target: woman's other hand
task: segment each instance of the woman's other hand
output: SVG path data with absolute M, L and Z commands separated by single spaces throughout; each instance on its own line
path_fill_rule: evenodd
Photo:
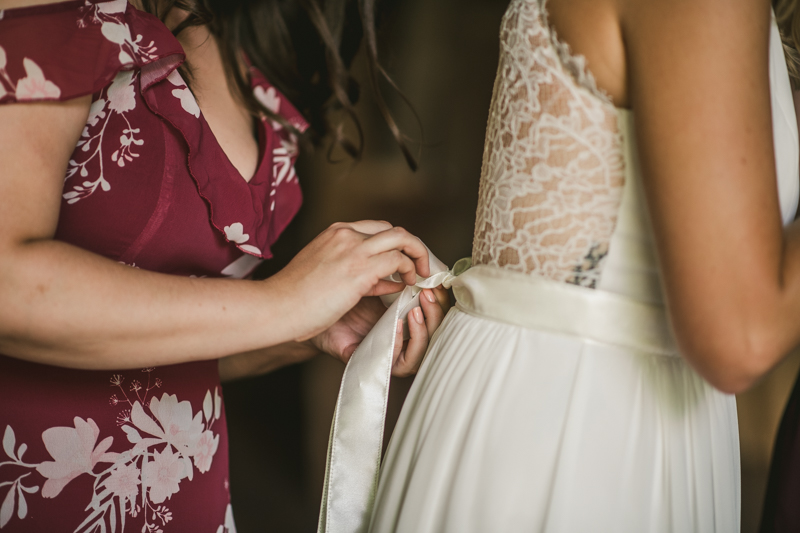
M 435 289 L 424 289 L 420 295 L 420 307 L 413 309 L 408 316 L 408 324 L 410 336 L 409 341 L 403 341 L 402 321 L 398 321 L 392 374 L 400 378 L 416 374 L 426 352 L 430 338 L 441 323 L 450 306 L 448 293 L 440 287 Z M 387 310 L 378 297 L 366 297 L 329 328 L 311 339 L 312 343 L 320 350 L 346 363 L 350 358 L 364 338 Z

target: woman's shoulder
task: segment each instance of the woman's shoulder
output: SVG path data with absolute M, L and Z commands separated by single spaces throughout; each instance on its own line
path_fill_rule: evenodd
M 75 0 L 66 2 L 44 3 L 39 0 L 0 0 L 0 69 L 0 103 L 35 101 L 62 101 L 97 92 L 112 81 L 120 71 L 136 70 L 167 56 L 183 56 L 183 49 L 166 27 L 156 18 L 132 8 L 126 0 Z

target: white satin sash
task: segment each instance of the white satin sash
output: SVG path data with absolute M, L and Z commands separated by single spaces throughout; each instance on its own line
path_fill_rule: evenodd
M 485 265 L 477 265 L 450 282 L 457 301 L 456 306 L 466 313 L 527 328 L 575 336 L 591 341 L 618 346 L 644 353 L 658 355 L 679 355 L 666 311 L 663 305 L 638 301 L 623 295 L 603 290 L 592 289 L 563 282 L 557 282 L 538 275 L 522 273 Z
M 324 486 L 317 532 L 340 533 L 353 533 L 365 531 L 368 526 L 378 480 L 385 418 L 395 343 L 397 322 L 400 318 L 406 323 L 408 313 L 419 304 L 421 290 L 448 284 L 456 275 L 429 252 L 430 278 L 419 278 L 415 286 L 407 286 L 391 304 L 387 311 L 361 343 L 347 364 L 342 380 L 331 429 Z
M 519 273 L 484 265 L 470 268 L 469 260 L 461 260 L 450 271 L 431 254 L 431 276 L 412 287 L 406 287 L 354 353 L 345 370 L 332 424 L 318 533 L 365 533 L 368 528 L 377 487 L 397 321 L 418 305 L 420 290 L 441 285 L 453 289 L 459 310 L 470 314 L 523 327 L 579 337 L 586 340 L 624 347 L 643 354 L 673 356 L 678 354 L 664 306 L 637 301 L 618 294 L 553 281 L 537 275 Z

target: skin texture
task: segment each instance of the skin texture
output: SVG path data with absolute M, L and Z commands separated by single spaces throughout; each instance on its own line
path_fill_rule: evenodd
M 776 364 L 800 342 L 800 231 L 797 222 L 783 229 L 780 217 L 771 122 L 768 59 L 770 4 L 762 0 L 549 0 L 552 19 L 560 35 L 570 42 L 574 51 L 587 57 L 589 69 L 596 70 L 598 83 L 620 105 L 634 110 L 647 201 L 654 228 L 668 306 L 679 345 L 686 359 L 711 383 L 725 392 L 743 392 Z M 595 5 L 594 20 L 582 12 L 588 2 Z
M 345 362 L 380 314 L 372 297 L 401 290 L 404 285 L 380 280 L 398 271 L 408 284 L 429 273 L 426 249 L 416 237 L 385 222 L 367 221 L 335 224 L 312 241 L 285 269 L 266 281 L 181 278 L 131 268 L 54 239 L 65 170 L 89 113 L 89 96 L 62 103 L 10 104 L 0 108 L 0 253 L 0 353 L 31 361 L 66 367 L 88 369 L 125 369 L 221 358 L 221 377 L 231 379 L 266 371 L 309 358 L 323 350 Z M 203 27 L 180 34 L 195 71 L 198 103 L 223 148 L 243 177 L 251 177 L 255 169 L 259 149 L 252 133 L 252 121 L 227 88 L 218 51 Z M 411 340 L 397 351 L 394 373 L 399 376 L 417 371 L 430 334 L 442 320 L 447 302 L 443 291 L 437 289 L 433 302 L 423 298 L 423 321 L 410 320 Z M 39 0 L 0 0 L 0 9 L 44 3 Z

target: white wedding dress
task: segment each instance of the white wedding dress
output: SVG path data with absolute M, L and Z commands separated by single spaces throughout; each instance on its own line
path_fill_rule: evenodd
M 377 533 L 568 532 L 739 532 L 740 515 L 739 445 L 735 398 L 713 389 L 676 353 L 664 307 L 655 250 L 643 202 L 631 112 L 614 107 L 596 87 L 581 58 L 572 56 L 549 29 L 543 0 L 512 0 L 501 27 L 501 53 L 487 133 L 473 253 L 473 267 L 453 283 L 458 302 L 438 331 L 405 404 L 382 467 L 369 530 Z M 798 198 L 798 136 L 790 85 L 777 28 L 773 25 L 770 54 L 773 115 L 781 206 L 784 222 L 793 220 Z

